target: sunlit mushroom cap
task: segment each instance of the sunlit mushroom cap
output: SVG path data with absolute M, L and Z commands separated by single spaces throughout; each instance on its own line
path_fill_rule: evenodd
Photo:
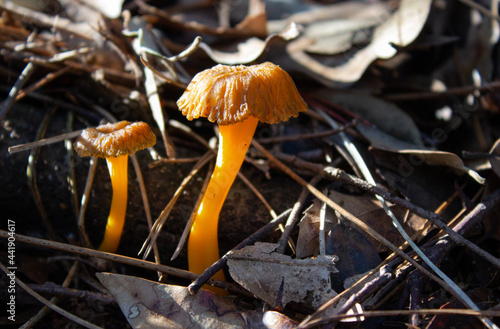
M 233 124 L 244 120 L 251 116 L 257 117 L 260 121 L 272 124 L 287 120 L 291 117 L 296 117 L 298 113 L 307 110 L 307 105 L 301 97 L 292 79 L 284 70 L 270 62 L 258 65 L 248 66 L 231 66 L 219 65 L 201 72 L 196 75 L 188 86 L 185 92 L 177 102 L 178 107 L 189 121 L 200 117 L 207 117 L 209 121 L 216 122 L 221 125 Z
M 136 152 L 145 148 L 153 146 L 156 142 L 156 137 L 147 123 L 141 122 L 136 122 L 132 123 L 127 121 L 122 121 L 117 123 L 104 124 L 95 128 L 88 128 L 84 130 L 74 143 L 74 148 L 80 157 L 99 157 L 108 158 L 134 154 Z

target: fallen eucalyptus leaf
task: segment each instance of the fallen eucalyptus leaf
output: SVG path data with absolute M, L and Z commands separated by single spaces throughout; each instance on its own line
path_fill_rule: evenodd
M 239 311 L 229 300 L 218 296 L 209 291 L 201 290 L 194 296 L 190 295 L 186 287 L 163 284 L 131 276 L 108 273 L 97 273 L 96 275 L 101 282 L 111 293 L 115 298 L 128 322 L 134 329 L 161 328 L 216 328 L 220 329 L 229 328 L 258 328 L 258 326 L 248 326 L 247 316 Z
M 286 41 L 292 40 L 299 35 L 299 31 L 296 25 L 292 23 L 281 32 L 277 34 L 270 34 L 264 41 L 258 38 L 253 37 L 237 45 L 237 52 L 225 52 L 214 49 L 207 44 L 203 42 L 200 43 L 199 47 L 204 50 L 211 59 L 218 63 L 227 65 L 246 64 L 255 61 L 269 46 L 275 39 L 282 39 Z
M 257 242 L 256 244 L 233 252 L 228 258 L 229 271 L 233 279 L 246 289 L 274 307 L 285 307 L 288 302 L 293 301 L 299 303 L 304 303 L 313 307 L 317 308 L 337 294 L 331 287 L 330 274 L 338 272 L 333 263 L 337 258 L 333 256 L 324 256 L 316 258 L 300 259 L 293 259 L 289 256 L 275 252 L 278 244 Z
M 399 160 L 398 169 L 399 173 L 403 176 L 411 175 L 415 167 L 425 164 L 432 166 L 442 166 L 449 167 L 458 174 L 462 174 L 466 173 L 477 182 L 480 184 L 485 184 L 486 180 L 475 171 L 465 165 L 460 157 L 454 153 L 442 151 L 428 150 L 402 149 L 404 150 L 378 148 L 378 150 L 399 154 L 398 159 Z
M 380 25 L 375 28 L 372 40 L 366 47 L 358 51 L 344 63 L 334 67 L 328 66 L 323 64 L 314 58 L 307 54 L 308 47 L 315 43 L 314 38 L 301 37 L 287 45 L 287 51 L 292 59 L 296 61 L 303 68 L 304 72 L 308 74 L 328 86 L 338 87 L 339 84 L 349 84 L 358 80 L 372 62 L 378 58 L 387 59 L 395 55 L 397 51 L 395 46 L 402 47 L 409 45 L 418 35 L 422 29 L 426 20 L 430 10 L 431 0 L 402 0 L 399 8 L 389 19 L 380 21 Z
M 325 55 L 331 55 L 343 52 L 358 44 L 365 44 L 370 41 L 371 34 L 368 30 L 379 24 L 390 16 L 390 12 L 386 5 L 381 3 L 369 4 L 360 4 L 360 8 L 345 18 L 323 20 L 311 22 L 304 30 L 303 36 L 314 40 L 315 41 L 304 49 L 307 53 L 313 53 Z
M 114 19 L 120 17 L 122 10 L 124 0 L 111 0 L 107 1 L 89 0 L 80 0 L 84 3 L 90 7 L 96 10 L 110 18 Z

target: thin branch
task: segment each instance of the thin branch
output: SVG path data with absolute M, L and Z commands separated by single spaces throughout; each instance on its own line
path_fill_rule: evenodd
M 0 122 L 3 121 L 7 113 L 16 99 L 16 98 L 22 87 L 26 82 L 35 69 L 35 65 L 31 62 L 29 62 L 19 76 L 18 79 L 10 91 L 8 96 L 6 100 L 2 104 L 0 111 Z
M 462 300 L 464 297 L 460 295 L 456 294 L 456 290 L 451 288 L 447 283 L 423 267 L 412 258 L 398 248 L 392 243 L 382 236 L 356 217 L 341 207 L 310 184 L 277 159 L 261 145 L 256 140 L 252 140 L 252 145 L 265 155 L 268 159 L 277 165 L 281 170 L 307 189 L 320 200 L 326 203 L 328 206 L 337 211 L 344 217 L 374 238 L 389 248 L 394 252 L 441 285 L 445 289 L 459 300 Z M 495 328 L 495 324 L 491 324 L 491 327 Z M 490 322 L 487 318 L 483 321 Z
M 196 164 L 191 171 L 183 180 L 168 203 L 158 217 L 152 227 L 148 236 L 144 242 L 138 254 L 143 254 L 143 259 L 147 258 L 156 239 L 166 221 L 166 220 L 176 203 L 182 192 L 190 181 L 204 165 L 214 157 L 214 156 L 211 152 L 207 152 Z
M 79 130 L 68 133 L 46 138 L 32 142 L 9 147 L 8 152 L 11 154 L 28 150 L 52 144 L 77 137 L 81 134 L 82 130 Z
M 38 313 L 29 320 L 22 325 L 19 329 L 26 329 L 30 328 L 40 321 L 44 317 L 50 312 L 50 308 L 44 306 Z M 74 261 L 72 266 L 68 272 L 67 276 L 62 284 L 61 288 L 67 288 L 70 284 L 73 279 L 78 267 L 79 261 Z M 50 300 L 51 303 L 55 304 L 59 301 L 57 297 L 52 297 Z
M 483 257 L 496 266 L 500 268 L 500 260 L 468 240 L 461 235 L 454 231 L 442 221 L 441 217 L 437 214 L 426 210 L 414 204 L 409 201 L 394 195 L 382 188 L 373 185 L 340 169 L 331 167 L 326 167 L 322 165 L 303 160 L 298 157 L 279 153 L 281 154 L 275 154 L 277 158 L 322 175 L 326 178 L 340 181 L 350 185 L 356 186 L 372 194 L 379 195 L 388 201 L 403 207 L 418 215 L 423 218 L 427 219 L 432 222 L 435 226 L 441 229 L 448 234 L 458 244 L 466 247 Z
M 278 246 L 275 252 L 283 254 L 285 252 L 286 244 L 290 237 L 291 233 L 297 222 L 300 218 L 299 213 L 306 199 L 309 195 L 309 192 L 307 188 L 303 188 L 303 189 L 298 199 L 295 203 L 286 222 L 284 230 L 278 242 Z M 317 184 L 321 180 L 321 176 L 316 176 L 308 183 L 313 186 Z
M 28 284 L 28 286 L 38 293 L 49 294 L 51 295 L 68 297 L 84 299 L 93 302 L 98 302 L 104 304 L 108 304 L 117 303 L 113 296 L 91 291 L 82 290 L 74 289 L 63 286 L 56 285 L 51 283 L 46 283 L 44 284 Z
M 116 262 L 127 265 L 164 273 L 177 277 L 189 280 L 195 280 L 198 276 L 198 274 L 176 268 L 126 256 L 90 249 L 68 244 L 42 239 L 19 234 L 15 234 L 16 242 L 25 243 L 38 246 L 40 247 L 63 251 L 89 257 L 94 257 L 112 262 Z M 207 282 L 211 285 L 242 294 L 248 295 L 248 293 L 237 285 L 212 279 Z M 9 238 L 9 232 L 0 229 L 0 238 L 7 239 Z
M 41 296 L 30 288 L 23 282 L 15 276 L 14 276 L 16 284 L 26 291 L 29 294 L 43 304 L 54 311 L 67 318 L 77 323 L 86 328 L 93 329 L 102 329 L 102 328 L 84 320 L 55 305 L 46 299 Z M 0 269 L 8 275 L 12 273 L 0 262 Z

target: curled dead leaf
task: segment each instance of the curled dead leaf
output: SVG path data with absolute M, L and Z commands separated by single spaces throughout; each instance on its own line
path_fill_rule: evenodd
M 337 257 L 331 256 L 303 259 L 293 259 L 289 256 L 275 252 L 278 244 L 256 242 L 258 243 L 233 252 L 228 258 L 229 271 L 233 279 L 250 292 L 274 307 L 284 306 L 291 301 L 299 303 L 304 303 L 313 307 L 317 308 L 337 294 L 331 287 L 330 274 L 338 272 L 333 263 Z
M 277 34 L 271 34 L 264 40 L 254 37 L 250 38 L 244 42 L 237 45 L 237 52 L 225 52 L 214 49 L 207 44 L 203 42 L 200 43 L 199 47 L 204 50 L 211 59 L 218 63 L 227 65 L 242 64 L 246 64 L 254 61 L 261 56 L 266 49 L 277 39 L 281 39 L 287 41 L 294 39 L 300 34 L 296 24 L 292 23 L 281 32 Z
M 327 86 L 337 87 L 340 85 L 349 84 L 359 80 L 362 75 L 370 64 L 378 58 L 383 59 L 388 59 L 395 55 L 397 51 L 394 46 L 403 47 L 408 45 L 413 42 L 423 28 L 430 10 L 431 0 L 402 0 L 399 8 L 390 18 L 378 21 L 379 25 L 375 28 L 371 42 L 365 47 L 361 49 L 351 56 L 343 63 L 334 67 L 326 65 L 309 55 L 307 49 L 313 46 L 316 41 L 314 38 L 306 37 L 301 37 L 287 45 L 287 51 L 292 59 L 300 65 L 305 73 L 310 75 Z
M 200 328 L 240 328 L 247 327 L 247 322 L 244 315 L 230 301 L 205 290 L 199 291 L 197 295 L 191 296 L 186 287 L 163 284 L 131 276 L 108 273 L 97 273 L 96 275 L 101 282 L 111 293 L 115 298 L 128 322 L 133 328 Z

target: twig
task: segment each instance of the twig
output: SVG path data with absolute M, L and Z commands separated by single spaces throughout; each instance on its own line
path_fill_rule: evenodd
M 67 181 L 69 189 L 71 193 L 71 204 L 75 214 L 75 218 L 78 218 L 79 212 L 80 214 L 78 195 L 76 183 L 77 182 L 76 178 L 75 163 L 74 151 L 72 142 L 69 140 L 64 140 L 64 146 L 66 150 L 66 165 L 68 168 Z M 67 117 L 66 130 L 71 131 L 73 130 L 74 114 L 73 112 L 68 112 L 66 116 Z
M 422 271 L 458 299 L 462 301 L 466 300 L 469 307 L 472 306 L 470 299 L 467 295 L 463 296 L 456 293 L 456 289 L 451 289 L 447 282 L 446 282 L 427 270 L 393 244 L 356 217 L 338 205 L 314 187 L 310 185 L 303 179 L 277 159 L 255 140 L 253 140 L 252 145 L 265 155 L 269 160 L 273 162 L 284 172 L 296 181 L 303 186 L 308 188 L 310 192 L 333 209 L 339 212 L 344 217 L 390 249 L 394 252 L 417 268 Z M 480 318 L 488 323 L 489 327 L 496 328 L 496 326 L 488 319 Z
M 448 288 L 452 290 L 454 295 L 464 304 L 475 310 L 479 310 L 479 308 L 465 292 L 427 257 L 427 256 L 408 235 L 401 224 L 392 211 L 384 198 L 377 194 L 375 194 L 376 199 L 382 204 L 382 207 L 391 220 L 393 225 L 404 239 L 420 258 L 447 284 Z M 345 148 L 346 148 L 356 163 L 367 183 L 373 186 L 377 185 L 368 167 L 355 146 L 342 131 L 339 135 Z M 337 128 L 338 124 L 332 119 L 326 115 L 323 111 L 318 111 L 333 128 Z M 499 328 L 488 319 L 483 317 L 479 317 L 480 321 L 489 328 Z
M 91 302 L 99 302 L 103 304 L 108 304 L 117 303 L 113 296 L 95 292 L 75 289 L 57 285 L 51 283 L 47 283 L 42 285 L 38 284 L 28 284 L 28 286 L 38 293 L 48 294 L 52 295 L 69 297 L 76 298 L 80 298 L 85 299 Z
M 172 158 L 165 158 L 161 157 L 148 165 L 150 169 L 160 166 L 162 164 L 173 164 L 186 163 L 190 163 L 199 161 L 201 157 L 180 158 L 170 159 Z
M 98 45 L 102 44 L 103 38 L 100 33 L 91 27 L 87 22 L 75 23 L 66 18 L 60 17 L 56 20 L 52 17 L 44 13 L 23 7 L 15 4 L 9 1 L 5 1 L 0 6 L 2 9 L 12 13 L 21 17 L 23 21 L 33 25 L 38 25 L 57 31 L 65 32 L 73 37 L 78 36 L 85 40 L 94 40 Z
M 211 160 L 214 156 L 211 152 L 207 152 L 195 165 L 190 172 L 183 180 L 168 203 L 158 217 L 153 225 L 151 230 L 148 236 L 144 242 L 138 254 L 143 254 L 143 259 L 147 258 L 153 244 L 156 240 L 159 233 L 164 225 L 166 220 L 173 208 L 178 199 L 189 182 L 206 163 Z
M 458 0 L 461 2 L 479 11 L 483 14 L 498 21 L 500 21 L 500 17 L 498 15 L 497 11 L 493 9 L 491 10 L 490 10 L 475 2 L 470 0 Z
M 36 315 L 22 325 L 19 329 L 26 329 L 30 328 L 43 318 L 43 317 L 49 313 L 50 309 L 46 306 L 44 306 Z M 61 287 L 63 288 L 67 288 L 73 279 L 78 267 L 79 262 L 75 261 L 69 271 Z M 51 303 L 55 304 L 59 301 L 57 297 L 52 297 L 50 300 Z
M 240 172 L 239 171 L 237 175 L 239 179 L 240 179 L 244 182 L 257 197 L 267 209 L 271 216 L 274 218 L 276 217 L 276 213 L 272 207 L 269 203 L 256 187 L 251 182 L 249 179 Z
M 323 175 L 323 177 L 340 181 L 352 185 L 356 186 L 370 193 L 379 195 L 388 201 L 403 207 L 418 215 L 431 221 L 434 225 L 447 233 L 458 245 L 463 245 L 483 257 L 496 266 L 500 268 L 500 260 L 471 242 L 453 230 L 442 221 L 441 217 L 437 214 L 426 210 L 406 200 L 392 194 L 386 190 L 377 186 L 372 185 L 365 181 L 357 177 L 351 175 L 340 169 L 331 167 L 326 167 L 322 165 L 303 160 L 298 157 L 279 153 L 276 157 L 285 161 L 296 165 L 301 168 L 304 168 Z
M 357 292 L 351 295 L 349 299 L 345 301 L 341 307 L 333 312 L 333 314 L 343 314 L 348 312 L 356 303 L 360 302 L 365 299 L 369 296 L 378 288 L 385 284 L 391 280 L 393 276 L 391 272 L 383 272 L 378 276 L 368 282 Z M 329 322 L 327 327 L 331 328 L 335 326 L 337 322 Z M 301 328 L 300 324 L 298 328 Z
M 197 274 L 184 270 L 143 260 L 125 256 L 86 248 L 58 242 L 26 236 L 27 235 L 15 234 L 16 241 L 38 246 L 72 253 L 90 257 L 95 257 L 101 259 L 150 270 L 164 273 L 188 280 L 195 280 L 198 276 Z M 242 294 L 247 295 L 248 293 L 237 285 L 221 281 L 211 279 L 207 282 L 214 286 Z M 0 229 L 0 238 L 8 239 L 9 235 L 9 232 Z
M 91 157 L 89 161 L 89 168 L 83 194 L 82 195 L 80 205 L 80 209 L 77 219 L 78 217 L 77 223 L 83 245 L 87 247 L 92 247 L 91 243 L 86 232 L 85 223 L 85 214 L 90 197 L 90 194 L 98 162 L 98 157 Z
M 299 212 L 303 205 L 309 193 L 308 189 L 304 187 L 298 199 L 295 203 L 286 222 L 284 230 L 278 242 L 278 246 L 275 252 L 283 254 L 285 251 L 286 245 L 289 238 L 293 229 L 300 218 L 299 216 Z M 320 180 L 322 176 L 316 176 L 308 183 L 313 186 L 317 184 Z
M 500 82 L 496 81 L 479 86 L 466 86 L 460 87 L 450 88 L 445 91 L 441 92 L 425 92 L 403 93 L 393 94 L 382 96 L 385 100 L 394 102 L 401 101 L 405 101 L 426 100 L 446 97 L 455 96 L 466 95 L 472 93 L 476 91 L 485 92 L 494 92 L 500 88 Z
M 39 88 L 53 80 L 62 75 L 70 70 L 70 67 L 64 67 L 56 71 L 48 73 L 47 75 L 38 81 L 21 90 L 17 96 L 15 100 L 18 101 L 20 100 Z
M 355 125 L 355 122 L 349 122 L 345 124 L 345 125 L 338 129 L 333 129 L 322 132 L 316 133 L 303 134 L 291 135 L 281 136 L 266 138 L 262 138 L 257 141 L 262 144 L 275 143 L 304 140 L 304 139 L 321 138 L 326 137 L 337 134 L 342 131 L 346 129 Z
M 62 101 L 53 97 L 48 96 L 37 92 L 33 92 L 26 96 L 30 98 L 42 101 L 45 101 L 52 105 L 57 106 L 62 109 L 65 109 L 73 111 L 78 114 L 92 121 L 97 122 L 101 119 L 101 117 L 92 112 L 89 111 L 85 108 L 79 107 L 67 102 Z M 8 90 L 4 86 L 0 86 L 0 90 Z
M 155 75 L 151 69 L 145 66 L 143 70 L 145 78 L 144 83 L 145 92 L 154 119 L 157 125 L 160 130 L 166 151 L 167 157 L 172 158 L 176 157 L 175 145 L 173 144 L 167 131 L 165 123 L 167 120 L 164 116 L 158 92 L 158 87 L 155 80 Z M 145 53 L 144 49 L 151 49 L 153 52 L 156 48 L 156 45 L 154 41 L 154 34 L 147 28 L 146 23 L 142 18 L 137 17 L 136 19 L 130 20 L 129 25 L 137 37 L 132 42 L 132 46 L 137 55 L 144 58 Z
M 348 184 L 354 185 L 373 194 L 379 195 L 388 201 L 394 203 L 403 207 L 418 215 L 431 221 L 434 225 L 448 234 L 452 240 L 459 245 L 463 245 L 475 252 L 496 266 L 500 268 L 500 260 L 468 240 L 444 223 L 439 215 L 435 214 L 415 205 L 408 201 L 399 197 L 393 195 L 387 191 L 379 187 L 372 185 L 365 181 L 351 175 L 339 169 L 330 167 L 323 170 L 331 175 L 331 177 Z
M 11 154 L 28 150 L 55 143 L 74 138 L 80 135 L 83 130 L 79 130 L 68 133 L 46 138 L 32 142 L 18 145 L 9 147 L 8 151 Z
M 272 220 L 260 229 L 241 242 L 231 250 L 222 256 L 219 260 L 209 267 L 196 279 L 188 286 L 188 290 L 191 295 L 196 294 L 199 289 L 216 273 L 227 263 L 227 257 L 233 253 L 233 251 L 241 249 L 246 246 L 253 244 L 261 238 L 265 234 L 277 226 L 285 221 L 286 217 L 290 214 L 292 210 L 290 209 L 284 212 Z
M 16 276 L 14 276 L 16 284 L 23 289 L 29 294 L 40 302 L 54 311 L 67 318 L 79 324 L 84 327 L 92 329 L 102 329 L 102 328 L 84 320 L 72 314 L 52 303 L 46 299 L 41 296 L 26 285 L 23 281 L 19 280 Z M 0 269 L 8 275 L 11 273 L 0 261 Z M 16 237 L 18 236 L 16 233 Z
M 3 121 L 7 113 L 16 99 L 16 98 L 22 87 L 27 81 L 29 77 L 33 72 L 36 66 L 31 62 L 29 62 L 19 76 L 13 87 L 12 87 L 6 100 L 2 102 L 2 106 L 0 109 L 0 122 Z
M 132 154 L 130 157 L 136 174 L 142 199 L 147 222 L 149 230 L 151 230 L 153 225 L 149 203 L 146 189 L 142 173 L 139 162 L 135 154 Z M 160 254 L 156 242 L 153 242 L 153 250 L 155 262 L 158 264 L 161 264 Z M 163 276 L 159 271 L 158 274 L 159 279 Z
M 460 315 L 469 316 L 500 317 L 500 311 L 490 311 L 484 310 L 480 311 L 476 311 L 468 309 L 430 309 L 402 310 L 386 310 L 368 311 L 364 311 L 357 316 L 370 317 L 382 317 L 399 316 L 420 315 L 424 316 L 433 314 L 434 315 Z M 337 321 L 348 318 L 354 318 L 353 314 L 343 313 L 345 314 L 338 314 L 332 315 L 325 319 L 321 319 L 321 323 L 318 321 L 310 325 L 296 327 L 302 329 L 311 328 L 326 322 L 333 321 Z
M 203 197 L 208 186 L 209 181 L 215 164 L 211 162 L 208 169 L 201 189 L 192 212 L 187 222 L 174 252 L 171 258 L 171 262 L 172 261 L 177 258 L 186 242 L 194 220 L 196 215 L 196 209 L 198 209 L 203 199 Z

